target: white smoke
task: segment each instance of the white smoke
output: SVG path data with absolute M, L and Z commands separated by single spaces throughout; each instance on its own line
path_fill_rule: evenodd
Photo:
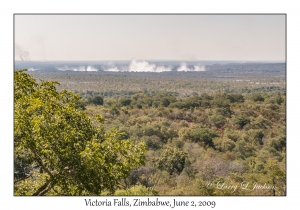
M 154 64 L 149 64 L 148 62 L 144 61 L 140 61 L 132 60 L 129 66 L 129 71 L 132 72 L 162 72 L 171 71 L 171 68 L 169 67 L 167 68 L 163 66 L 157 66 Z
M 154 72 L 158 73 L 163 72 L 168 72 L 172 71 L 172 66 L 170 66 L 166 67 L 162 65 L 158 66 L 154 64 L 150 64 L 150 63 L 146 61 L 142 61 L 132 60 L 128 66 L 126 65 L 116 66 L 113 62 L 109 62 L 105 70 L 103 71 L 114 72 Z M 187 72 L 188 71 L 192 71 L 196 72 L 205 71 L 205 66 L 201 65 L 187 66 L 186 62 L 182 62 L 180 66 L 180 67 L 173 71 L 183 71 Z M 75 67 L 70 67 L 66 66 L 64 67 L 58 68 L 58 70 L 67 71 L 65 70 L 80 71 L 98 71 L 98 69 L 97 69 L 92 66 L 86 66 L 88 67 L 83 66 Z
M 199 66 L 194 66 L 194 71 L 205 71 L 205 66 L 201 65 L 203 66 L 201 66 L 197 65 Z
M 113 67 L 105 70 L 106 71 L 115 72 L 119 72 L 120 71 L 117 67 Z
M 36 71 L 38 69 L 34 68 L 29 68 L 28 71 Z
M 176 70 L 179 71 L 185 71 L 189 70 L 185 62 L 181 63 L 181 66 Z
M 165 72 L 173 70 L 170 68 L 172 67 L 157 66 L 154 64 L 149 64 L 148 62 L 144 61 L 140 61 L 132 60 L 127 69 L 119 69 L 111 63 L 109 63 L 110 67 L 104 71 L 119 72 L 159 72 Z
M 97 69 L 92 66 L 89 66 L 85 67 L 87 66 L 83 66 L 73 67 L 66 66 L 64 67 L 60 67 L 56 69 L 58 70 L 65 71 L 69 70 L 70 71 L 98 71 L 98 69 Z
M 205 66 L 198 66 L 200 65 L 192 66 L 195 68 L 191 68 L 187 67 L 186 63 L 184 61 L 182 64 L 181 62 L 181 66 L 176 70 L 179 71 L 205 71 Z
M 86 71 L 98 71 L 98 69 L 97 69 L 92 66 L 87 66 Z
M 117 66 L 112 63 L 108 63 L 108 67 L 103 71 L 114 72 L 154 72 L 158 73 L 163 72 L 168 72 L 172 71 L 172 67 L 170 66 L 166 67 L 161 65 L 162 66 L 158 66 L 154 64 L 151 64 L 146 61 L 140 61 L 132 60 L 129 65 L 130 66 Z M 90 65 L 86 66 L 66 66 L 57 68 L 57 70 L 64 71 L 89 71 L 87 72 L 95 71 L 99 71 L 98 69 Z M 180 67 L 177 68 L 177 71 L 181 72 L 182 71 L 186 71 L 184 72 L 191 71 L 198 72 L 205 71 L 205 66 L 201 65 L 187 66 L 186 62 L 182 62 L 180 66 Z M 36 69 L 31 68 L 29 71 L 35 71 Z
M 119 67 L 114 66 L 116 65 L 111 62 L 108 63 L 109 68 L 103 71 L 117 72 L 121 71 L 117 68 Z

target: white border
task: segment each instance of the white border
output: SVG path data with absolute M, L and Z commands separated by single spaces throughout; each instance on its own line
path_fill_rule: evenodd
M 0 51 L 1 71 L 1 80 L 0 84 L 1 96 L 1 129 L 0 164 L 1 168 L 0 189 L 0 209 L 20 209 L 24 210 L 29 209 L 63 209 L 67 208 L 74 209 L 81 209 L 85 207 L 84 197 L 46 197 L 42 198 L 26 197 L 13 197 L 13 72 L 13 14 L 16 13 L 287 13 L 287 96 L 288 100 L 287 105 L 287 142 L 288 176 L 287 196 L 274 198 L 270 197 L 177 197 L 180 199 L 184 198 L 187 200 L 213 200 L 217 201 L 216 209 L 246 209 L 256 207 L 259 209 L 297 209 L 297 206 L 299 182 L 296 178 L 299 172 L 297 157 L 299 148 L 298 129 L 299 124 L 297 118 L 299 115 L 299 95 L 297 86 L 299 75 L 298 61 L 299 55 L 299 13 L 296 1 L 290 1 L 287 3 L 283 1 L 264 1 L 260 0 L 244 1 L 237 0 L 225 1 L 220 0 L 216 1 L 164 1 L 158 0 L 146 1 L 132 0 L 127 1 L 117 0 L 103 1 L 95 0 L 82 2 L 55 0 L 48 1 L 28 0 L 25 1 L 17 0 L 1 2 L 1 15 L 0 19 L 1 27 Z M 165 199 L 173 199 L 173 197 L 165 197 Z M 113 196 L 108 199 L 114 199 Z

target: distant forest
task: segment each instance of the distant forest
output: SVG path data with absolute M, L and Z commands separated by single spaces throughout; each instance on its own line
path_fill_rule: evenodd
M 85 72 L 63 71 L 34 71 L 30 72 L 35 78 L 43 80 L 54 80 L 60 83 L 60 89 L 66 89 L 80 94 L 84 97 L 98 94 L 107 97 L 118 97 L 120 96 L 129 97 L 136 93 L 154 94 L 162 91 L 169 92 L 181 97 L 188 97 L 196 94 L 220 92 L 231 93 L 237 93 L 241 94 L 258 92 L 262 93 L 279 91 L 284 92 L 286 87 L 285 79 L 286 72 L 284 63 L 274 64 L 250 64 L 219 64 L 206 66 L 206 71 L 200 72 L 164 72 L 160 73 L 132 72 Z
M 53 148 L 41 149 L 33 143 L 26 145 L 14 146 L 20 150 L 15 151 L 15 195 L 31 195 L 38 192 L 44 195 L 160 195 L 164 196 L 171 195 L 272 195 L 281 196 L 286 195 L 286 71 L 284 63 L 248 63 L 244 64 L 228 64 L 206 65 L 206 71 L 196 72 L 164 72 L 160 73 L 118 72 L 29 71 L 23 79 L 14 90 L 23 89 L 22 81 L 32 80 L 32 102 L 21 94 L 28 94 L 28 90 L 21 91 L 15 100 L 15 108 L 24 106 L 32 111 L 33 121 L 23 122 L 15 118 L 15 142 L 28 134 L 28 139 L 36 132 L 29 129 L 19 130 L 24 126 L 28 126 L 31 122 L 34 129 L 43 130 L 39 135 L 47 137 L 49 141 L 46 145 L 53 141 L 51 131 L 46 135 L 43 126 L 58 123 L 53 129 L 70 129 L 84 141 L 86 137 L 77 127 L 83 126 L 94 140 L 87 144 L 77 158 L 72 158 L 73 145 L 77 145 L 79 140 L 68 135 L 55 132 L 56 138 L 61 138 L 62 151 L 52 152 Z M 128 148 L 128 151 L 137 151 L 135 156 L 120 150 L 130 161 L 120 157 L 117 149 L 110 153 L 116 158 L 113 162 L 107 157 L 100 157 L 101 150 L 91 150 L 87 148 L 104 148 L 114 142 L 121 142 L 115 148 Z M 58 107 L 60 103 L 66 103 L 65 112 L 58 111 L 49 115 L 48 123 L 40 106 Z M 97 174 L 105 169 L 110 174 L 119 174 L 110 176 L 111 185 L 103 185 L 105 178 Z M 94 184 L 103 186 L 97 192 L 82 180 L 97 179 L 103 182 L 90 181 Z M 46 99 L 37 100 L 44 97 L 45 85 L 50 96 Z M 41 159 L 50 166 L 49 173 L 45 171 L 46 166 L 41 164 Z M 55 162 L 60 158 L 67 160 L 65 165 Z M 111 164 L 111 168 L 101 168 L 102 163 Z M 81 163 L 86 158 L 91 158 L 93 163 Z M 60 85 L 54 84 L 42 83 L 46 81 L 57 81 Z M 59 115 L 66 120 L 66 124 L 61 124 Z M 57 97 L 58 103 L 48 104 Z M 55 153 L 57 159 L 53 160 L 49 157 Z M 63 151 L 70 152 L 70 157 L 65 156 Z M 46 184 L 47 191 L 39 191 Z M 225 186 L 240 186 L 235 189 Z M 67 122 L 73 122 L 74 126 L 69 126 Z M 71 167 L 71 162 L 79 167 Z M 72 117 L 79 119 L 78 124 Z M 35 140 L 40 142 L 40 136 Z M 34 154 L 40 151 L 40 156 Z M 90 177 L 84 176 L 84 171 Z

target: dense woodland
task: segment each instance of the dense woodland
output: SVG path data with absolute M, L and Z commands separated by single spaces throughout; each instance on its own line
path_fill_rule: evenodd
M 46 90 L 54 93 L 46 101 L 36 102 L 42 95 L 36 95 L 32 103 L 24 94 L 35 94 L 40 91 L 46 91 L 42 88 L 32 91 L 17 92 L 15 74 L 15 113 L 18 109 L 17 105 L 35 110 L 28 122 L 22 121 L 25 112 L 15 114 L 15 195 L 31 195 L 38 192 L 38 195 L 208 195 L 286 195 L 286 110 L 285 65 L 279 64 L 258 65 L 253 64 L 246 66 L 234 64 L 225 66 L 213 66 L 205 72 L 141 73 L 36 72 L 26 73 L 26 81 L 31 80 L 35 88 L 46 82 L 37 82 L 41 80 L 56 80 L 62 85 L 52 84 Z M 58 93 L 71 94 L 72 96 L 63 96 L 57 101 L 67 100 L 72 110 L 53 112 L 47 122 L 43 124 L 46 118 L 41 107 Z M 116 149 L 102 157 L 103 153 L 112 142 L 116 142 Z M 127 150 L 137 154 L 128 154 L 127 159 L 119 158 L 118 150 L 124 155 Z M 58 118 L 66 119 L 63 124 L 58 124 L 53 127 L 46 123 L 55 123 Z M 62 138 L 60 133 L 50 134 L 56 129 L 63 129 L 67 134 Z M 86 141 L 94 138 L 80 148 L 73 150 L 80 141 Z M 62 148 L 52 148 L 51 144 L 56 144 L 55 135 Z M 74 160 L 72 151 L 81 151 L 80 155 Z M 38 141 L 44 142 L 44 147 L 39 150 Z M 247 190 L 240 187 L 241 183 L 248 184 Z M 33 135 L 39 135 L 34 142 L 30 140 Z M 225 186 L 239 186 L 236 190 Z M 59 106 L 50 103 L 49 108 Z M 106 168 L 102 164 L 113 164 Z M 48 174 L 47 164 L 52 170 Z M 72 98 L 72 103 L 64 97 Z M 85 180 L 95 180 L 87 184 Z M 114 169 L 114 164 L 121 167 Z M 116 158 L 109 160 L 110 155 Z M 63 159 L 65 164 L 58 163 Z M 25 138 L 27 143 L 21 143 Z M 101 184 L 101 190 L 96 187 Z M 83 160 L 90 160 L 85 164 Z M 104 171 L 105 175 L 98 175 Z M 253 186 L 266 186 L 259 188 Z M 41 112 L 36 114 L 36 109 Z

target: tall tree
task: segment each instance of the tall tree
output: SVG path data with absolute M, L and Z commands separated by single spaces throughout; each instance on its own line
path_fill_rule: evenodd
M 134 143 L 130 140 L 124 140 L 121 132 L 115 129 L 106 132 L 100 127 L 93 126 L 92 121 L 88 118 L 84 112 L 76 108 L 76 103 L 81 100 L 78 96 L 65 90 L 57 91 L 56 88 L 57 82 L 49 81 L 42 81 L 38 84 L 35 79 L 23 70 L 16 70 L 14 73 L 14 145 L 15 173 L 15 195 L 98 195 L 106 189 L 112 194 L 121 180 L 129 175 L 132 168 L 144 164 L 145 143 Z M 101 115 L 97 117 L 100 122 L 104 121 Z

